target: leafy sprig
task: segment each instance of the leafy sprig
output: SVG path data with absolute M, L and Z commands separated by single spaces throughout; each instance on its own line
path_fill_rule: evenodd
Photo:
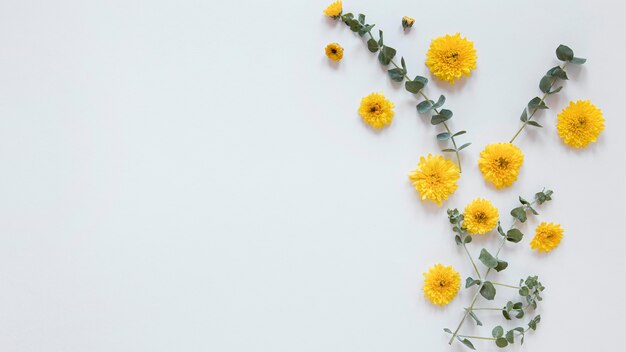
M 451 110 L 442 108 L 445 103 L 446 99 L 444 95 L 440 95 L 436 101 L 432 100 L 425 94 L 423 90 L 428 83 L 428 78 L 417 75 L 412 80 L 409 76 L 405 60 L 401 57 L 399 66 L 394 60 L 397 56 L 397 51 L 390 46 L 385 44 L 383 37 L 383 31 L 379 29 L 379 38 L 375 39 L 371 31 L 375 25 L 365 23 L 365 15 L 361 14 L 356 17 L 351 13 L 346 13 L 341 16 L 341 20 L 354 32 L 362 37 L 366 35 L 370 38 L 366 41 L 369 52 L 378 53 L 378 59 L 381 65 L 386 66 L 392 65 L 394 67 L 387 70 L 390 79 L 396 82 L 405 82 L 405 89 L 417 97 L 423 100 L 415 106 L 417 111 L 422 114 L 431 113 L 431 125 L 441 125 L 445 131 L 437 134 L 436 138 L 440 141 L 444 142 L 448 141 L 452 144 L 450 147 L 442 149 L 443 152 L 456 154 L 457 164 L 460 171 L 462 170 L 460 156 L 459 152 L 472 144 L 466 143 L 458 146 L 456 138 L 466 133 L 465 129 L 453 133 L 447 122 L 454 116 Z
M 538 302 L 542 300 L 541 294 L 545 288 L 535 275 L 521 280 L 518 285 L 509 285 L 489 280 L 489 275 L 493 270 L 500 272 L 508 268 L 509 263 L 499 257 L 500 252 L 506 242 L 519 243 L 523 238 L 524 234 L 515 225 L 525 222 L 529 215 L 539 215 L 534 207 L 551 200 L 553 192 L 545 189 L 536 193 L 532 203 L 519 196 L 520 206 L 513 208 L 510 213 L 513 218 L 512 226 L 505 232 L 500 223 L 497 224 L 497 231 L 501 238 L 500 246 L 494 255 L 485 248 L 481 249 L 477 260 L 487 268 L 485 273 L 481 275 L 466 245 L 472 242 L 472 238 L 463 225 L 464 215 L 456 209 L 447 209 L 448 218 L 453 230 L 455 243 L 463 247 L 478 278 L 466 277 L 465 288 L 478 287 L 469 306 L 465 308 L 463 317 L 454 332 L 447 328 L 443 330 L 451 335 L 450 344 L 456 339 L 471 349 L 475 349 L 472 339 L 493 340 L 498 347 L 505 347 L 515 342 L 516 337 L 520 337 L 519 341 L 523 344 L 525 333 L 529 330 L 535 330 L 540 320 L 540 315 L 536 316 L 529 321 L 527 328 L 519 327 L 506 331 L 499 325 L 493 329 L 491 337 L 463 335 L 459 333 L 460 329 L 468 316 L 480 327 L 483 323 L 475 312 L 488 310 L 501 312 L 504 320 L 521 319 L 526 315 L 525 311 L 529 309 L 536 309 Z M 518 302 L 509 301 L 501 308 L 483 308 L 474 306 L 480 296 L 489 301 L 493 301 L 497 293 L 496 287 L 502 287 L 516 290 L 520 297 Z
M 536 122 L 533 118 L 538 110 L 548 109 L 545 100 L 548 95 L 556 94 L 562 90 L 563 85 L 553 89 L 554 85 L 560 80 L 567 80 L 569 79 L 565 69 L 568 63 L 581 65 L 585 63 L 587 59 L 575 57 L 572 49 L 562 44 L 556 49 L 556 55 L 559 60 L 564 62 L 562 65 L 556 66 L 548 70 L 546 74 L 540 79 L 539 88 L 544 94 L 541 98 L 537 96 L 531 99 L 523 110 L 520 119 L 522 124 L 510 141 L 512 144 L 524 128 L 528 125 L 541 128 L 543 126 Z

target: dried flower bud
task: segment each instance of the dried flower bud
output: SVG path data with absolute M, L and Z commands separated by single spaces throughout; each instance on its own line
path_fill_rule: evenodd
M 404 30 L 408 30 L 407 29 L 412 27 L 415 21 L 413 18 L 406 16 L 405 15 L 402 19 L 402 26 Z

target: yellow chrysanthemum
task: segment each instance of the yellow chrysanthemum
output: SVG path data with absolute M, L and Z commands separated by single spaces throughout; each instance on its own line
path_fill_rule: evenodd
M 344 49 L 337 43 L 329 43 L 325 48 L 325 52 L 327 57 L 332 60 L 337 62 L 341 60 L 343 56 L 343 53 Z
M 459 33 L 442 36 L 432 40 L 427 56 L 426 64 L 434 76 L 441 80 L 447 81 L 452 84 L 463 75 L 470 76 L 471 71 L 475 69 L 477 57 L 473 42 L 461 37 Z
M 480 157 L 478 161 L 479 168 L 485 179 L 493 183 L 497 189 L 511 186 L 517 178 L 524 159 L 524 155 L 519 148 L 510 143 L 494 143 L 486 146 L 484 150 L 480 153 Z
M 419 193 L 422 200 L 428 199 L 437 203 L 440 207 L 443 201 L 447 199 L 450 195 L 454 193 L 457 188 L 456 183 L 460 176 L 460 170 L 454 162 L 439 155 L 434 156 L 430 154 L 426 158 L 421 156 L 417 168 L 410 173 L 409 178 L 415 188 Z
M 471 234 L 484 234 L 494 229 L 497 225 L 499 217 L 498 209 L 494 207 L 490 201 L 485 199 L 477 198 L 467 205 L 464 211 L 463 227 Z
M 322 12 L 326 15 L 332 18 L 338 19 L 342 12 L 342 1 L 336 1 L 332 3 Z
M 542 222 L 536 229 L 536 233 L 535 237 L 531 240 L 530 244 L 531 248 L 536 250 L 540 252 L 549 252 L 558 246 L 562 239 L 563 235 L 563 230 L 559 224 L 550 223 Z
M 379 129 L 389 125 L 392 121 L 394 114 L 393 107 L 394 109 L 394 104 L 390 101 L 381 93 L 373 93 L 361 99 L 360 107 L 358 111 L 364 122 L 374 128 Z
M 558 114 L 557 125 L 557 130 L 559 135 L 565 144 L 575 148 L 584 148 L 589 144 L 596 141 L 599 135 L 604 130 L 604 119 L 601 110 L 587 100 L 580 100 L 575 102 L 571 101 L 569 105 Z
M 452 266 L 444 266 L 441 264 L 437 264 L 429 269 L 429 271 L 423 274 L 425 276 L 423 289 L 424 295 L 432 304 L 443 306 L 451 302 L 459 291 L 461 279 L 459 273 L 454 270 Z

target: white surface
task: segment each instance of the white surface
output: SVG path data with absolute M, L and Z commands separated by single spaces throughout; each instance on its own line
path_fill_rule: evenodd
M 431 38 L 459 31 L 476 43 L 479 67 L 470 78 L 452 87 L 434 81 L 427 89 L 429 95 L 445 94 L 454 113 L 453 128 L 469 130 L 466 140 L 475 144 L 463 154 L 465 170 L 456 194 L 441 208 L 419 201 L 406 176 L 421 156 L 439 149 L 426 117 L 416 115 L 414 98 L 390 81 L 362 41 L 343 26 L 320 15 L 327 1 L 134 1 L 124 0 L 55 2 L 26 0 L 0 2 L 0 269 L 0 349 L 4 351 L 433 351 L 466 350 L 458 344 L 450 348 L 442 328 L 455 326 L 472 293 L 465 290 L 444 310 L 429 305 L 421 295 L 422 272 L 437 261 L 456 266 L 465 278 L 472 271 L 454 242 L 444 213 L 447 207 L 462 207 L 474 197 L 489 197 L 505 215 L 520 195 L 530 196 L 545 185 L 555 190 L 555 200 L 541 209 L 541 220 L 561 222 L 567 231 L 560 247 L 549 255 L 536 255 L 528 249 L 529 234 L 520 246 L 507 246 L 501 255 L 512 265 L 498 277 L 509 282 L 537 272 L 547 287 L 540 329 L 526 337 L 525 351 L 615 351 L 624 313 L 626 240 L 621 219 L 624 198 L 624 56 L 624 5 L 616 1 L 347 1 L 346 10 L 364 13 L 385 32 L 386 41 L 405 56 L 411 74 L 429 75 L 423 61 Z M 562 42 L 590 61 L 580 69 L 573 69 L 563 91 L 547 101 L 552 108 L 539 119 L 547 128 L 525 132 L 518 140 L 527 157 L 519 181 L 511 188 L 498 192 L 484 182 L 475 164 L 479 151 L 488 143 L 507 140 L 515 131 L 523 105 L 536 94 L 541 75 L 556 63 L 553 50 Z M 605 114 L 607 128 L 596 144 L 584 151 L 571 151 L 560 142 L 554 127 L 555 115 L 572 99 L 591 99 Z M 356 112 L 361 96 L 380 90 L 396 103 L 396 118 L 388 129 L 376 134 L 362 124 Z M 336 41 L 345 46 L 345 59 L 338 65 L 330 64 L 323 54 L 324 45 Z M 403 14 L 418 18 L 412 31 L 404 35 L 399 24 Z M 491 327 L 475 331 L 467 324 L 466 331 L 488 335 Z M 494 248 L 494 237 L 476 242 Z M 537 222 L 533 219 L 524 229 L 530 234 Z M 500 302 L 515 295 L 501 290 Z M 476 344 L 482 350 L 494 350 L 491 344 Z

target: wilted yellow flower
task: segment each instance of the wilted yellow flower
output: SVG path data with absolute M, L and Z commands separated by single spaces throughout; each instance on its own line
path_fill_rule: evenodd
M 530 244 L 531 248 L 536 250 L 540 252 L 549 252 L 558 246 L 563 236 L 563 230 L 559 224 L 550 223 L 542 222 L 536 229 L 536 233 L 535 237 L 531 240 Z
M 341 1 L 336 1 L 332 3 L 323 11 L 325 15 L 336 19 L 337 17 L 338 19 L 342 12 L 342 1 L 340 0 Z
M 490 201 L 485 199 L 477 198 L 467 205 L 464 211 L 463 227 L 471 234 L 484 234 L 494 229 L 497 225 L 499 217 L 498 209 L 494 207 Z
M 343 53 L 344 49 L 337 43 L 329 43 L 325 48 L 325 52 L 327 57 L 332 60 L 337 62 L 341 60 L 343 56 Z
M 362 99 L 358 111 L 364 122 L 376 129 L 383 128 L 391 123 L 394 115 L 394 103 L 385 98 L 385 96 L 381 93 L 372 93 Z
M 452 84 L 463 75 L 470 76 L 472 70 L 476 69 L 476 63 L 477 57 L 473 42 L 461 37 L 459 33 L 442 36 L 432 40 L 427 56 L 426 64 L 434 76 Z
M 451 266 L 444 266 L 441 264 L 437 264 L 429 269 L 429 271 L 423 274 L 425 278 L 423 288 L 424 296 L 433 304 L 441 306 L 447 305 L 449 303 L 454 299 L 460 287 L 460 274 Z
M 402 19 L 402 26 L 404 30 L 405 30 L 412 27 L 415 21 L 413 18 L 406 16 L 405 15 Z
M 422 200 L 430 200 L 441 206 L 443 201 L 453 194 L 458 187 L 456 183 L 460 176 L 460 171 L 456 164 L 450 160 L 446 159 L 442 156 L 428 154 L 427 158 L 421 156 L 417 168 L 410 173 L 409 178 L 415 188 L 419 193 Z
M 497 189 L 511 186 L 517 178 L 524 159 L 524 155 L 519 148 L 510 143 L 495 143 L 486 146 L 484 150 L 480 153 L 480 157 L 478 161 L 479 168 L 485 179 L 493 183 Z
M 559 135 L 565 144 L 575 148 L 584 148 L 589 144 L 596 141 L 599 135 L 604 130 L 604 119 L 601 110 L 587 100 L 579 100 L 571 103 L 558 114 L 557 125 L 557 130 Z

